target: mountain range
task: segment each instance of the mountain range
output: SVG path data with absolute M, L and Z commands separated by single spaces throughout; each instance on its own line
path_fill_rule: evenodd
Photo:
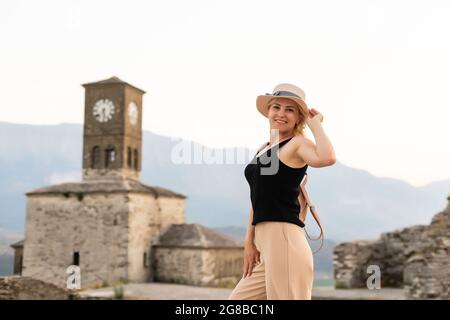
M 445 207 L 450 189 L 450 179 L 433 182 L 421 187 L 416 187 L 400 179 L 377 177 L 364 170 L 352 168 L 340 163 L 339 159 L 333 166 L 318 169 L 309 166 L 307 188 L 311 199 L 315 205 L 325 230 L 325 239 L 331 243 L 361 239 L 375 239 L 383 232 L 418 224 L 428 224 L 432 216 Z M 143 130 L 142 168 L 141 181 L 146 184 L 159 186 L 186 195 L 186 223 L 197 223 L 233 234 L 241 239 L 247 223 L 250 206 L 249 188 L 244 176 L 245 162 L 230 164 L 209 164 L 205 163 L 179 164 L 172 162 L 173 150 L 183 142 L 212 154 L 227 152 L 253 155 L 255 151 L 244 148 L 208 148 L 195 142 L 163 136 Z M 83 130 L 82 124 L 36 125 L 0 122 L 0 239 L 5 233 L 23 234 L 26 210 L 26 198 L 25 193 L 39 187 L 71 181 L 81 181 Z M 309 234 L 317 234 L 318 228 L 309 214 L 306 223 Z M 258 140 L 254 149 L 262 144 Z
M 364 170 L 356 169 L 343 165 L 339 160 L 332 166 L 318 169 L 309 167 L 307 188 L 310 196 L 318 211 L 328 239 L 336 241 L 346 241 L 354 239 L 376 238 L 381 232 L 412 225 L 429 223 L 432 216 L 445 207 L 450 189 L 450 179 L 430 183 L 425 186 L 417 187 L 398 179 L 377 177 Z M 83 127 L 79 124 L 40 125 L 16 124 L 0 122 L 0 228 L 20 232 L 24 231 L 26 200 L 25 193 L 39 187 L 65 182 L 81 180 Z M 245 163 L 229 164 L 175 164 L 171 159 L 171 152 L 180 141 L 167 137 L 144 131 L 143 136 L 142 165 L 141 182 L 151 185 L 157 185 L 186 195 L 186 223 L 200 223 L 210 227 L 243 226 L 247 224 L 250 205 L 249 188 L 244 176 Z M 202 148 L 210 153 L 226 151 L 221 149 L 210 149 L 188 140 L 194 148 Z M 315 223 L 308 214 L 311 232 L 317 231 Z M 254 151 L 243 148 L 235 148 L 240 152 L 250 154 Z M 227 152 L 234 152 L 229 147 Z M 256 148 L 261 143 L 255 143 Z

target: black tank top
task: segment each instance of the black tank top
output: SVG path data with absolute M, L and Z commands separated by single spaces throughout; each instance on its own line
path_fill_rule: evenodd
M 283 221 L 293 223 L 301 227 L 306 225 L 299 219 L 300 205 L 298 200 L 300 184 L 306 172 L 308 164 L 301 168 L 293 168 L 283 163 L 278 157 L 277 152 L 281 147 L 292 139 L 292 137 L 275 145 L 257 157 L 258 151 L 253 159 L 245 168 L 244 173 L 250 187 L 250 196 L 254 214 L 252 224 L 255 225 L 259 222 L 266 221 Z

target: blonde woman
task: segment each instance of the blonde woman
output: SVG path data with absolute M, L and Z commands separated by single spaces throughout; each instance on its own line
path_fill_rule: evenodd
M 301 194 L 299 186 L 306 174 L 308 166 L 319 168 L 333 165 L 336 161 L 334 149 L 322 126 L 323 116 L 317 110 L 306 107 L 304 91 L 293 84 L 278 84 L 271 94 L 257 96 L 257 110 L 268 119 L 270 130 L 270 141 L 265 143 L 245 169 L 245 175 L 250 187 L 251 207 L 244 248 L 244 257 L 243 276 L 230 295 L 228 299 L 237 300 L 281 299 L 285 300 L 298 299 L 311 300 L 313 280 L 313 254 L 306 238 L 304 215 L 298 213 L 305 209 L 305 202 L 298 201 Z M 315 143 L 305 137 L 304 132 L 306 125 L 310 128 L 314 136 Z

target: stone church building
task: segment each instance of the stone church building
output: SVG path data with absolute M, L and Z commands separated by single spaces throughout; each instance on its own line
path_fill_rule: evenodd
M 85 288 L 118 282 L 143 282 L 160 281 L 202 285 L 222 286 L 236 283 L 241 277 L 243 247 L 227 236 L 197 224 L 185 224 L 185 195 L 161 187 L 143 184 L 140 180 L 142 165 L 142 120 L 144 91 L 117 78 L 113 77 L 102 81 L 84 84 L 85 92 L 85 114 L 83 140 L 82 181 L 46 186 L 26 193 L 27 198 L 25 240 L 12 245 L 16 252 L 15 271 L 20 274 L 54 284 L 65 289 L 68 276 L 66 272 L 70 265 L 80 266 L 81 286 Z

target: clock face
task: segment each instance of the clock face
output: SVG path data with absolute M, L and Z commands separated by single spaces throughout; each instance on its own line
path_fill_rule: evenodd
M 137 106 L 134 102 L 130 102 L 128 108 L 128 114 L 129 120 L 130 122 L 133 126 L 137 124 L 138 116 L 138 110 Z
M 95 104 L 93 108 L 93 114 L 96 120 L 103 123 L 108 121 L 111 120 L 113 115 L 115 111 L 114 105 L 112 101 L 108 99 L 99 99 Z

